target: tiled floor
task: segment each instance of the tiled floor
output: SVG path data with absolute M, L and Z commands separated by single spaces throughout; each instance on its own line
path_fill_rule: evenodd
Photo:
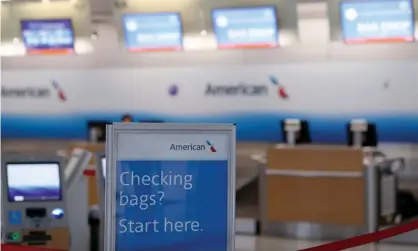
M 284 239 L 267 237 L 241 236 L 237 236 L 235 245 L 237 251 L 296 251 L 302 249 L 317 246 L 323 243 L 317 242 L 305 241 Z M 348 251 L 418 251 L 418 246 L 389 245 L 385 244 L 382 244 L 375 247 L 368 245 L 350 249 Z

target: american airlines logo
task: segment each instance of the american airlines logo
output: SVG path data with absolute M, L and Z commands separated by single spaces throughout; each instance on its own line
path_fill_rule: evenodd
M 170 149 L 170 151 L 206 151 L 208 150 L 213 153 L 217 152 L 215 148 L 211 142 L 207 140 L 206 139 L 206 144 L 192 144 L 194 143 L 186 144 L 171 144 Z
M 2 98 L 30 98 L 41 99 L 48 98 L 52 96 L 56 95 L 58 99 L 62 102 L 67 101 L 67 97 L 64 91 L 56 81 L 52 81 L 51 86 L 39 87 L 10 87 L 2 86 Z
M 23 98 L 27 97 L 34 98 L 43 98 L 48 97 L 52 94 L 49 88 L 44 88 L 40 87 L 38 88 L 34 87 L 18 88 L 10 88 L 2 86 L 2 97 L 8 98 L 9 97 L 18 97 Z
M 271 75 L 268 78 L 270 85 L 266 84 L 261 84 L 247 83 L 242 81 L 237 84 L 225 85 L 216 85 L 211 83 L 207 83 L 205 91 L 205 96 L 223 96 L 234 97 L 239 96 L 260 97 L 269 96 L 270 91 L 274 90 L 281 99 L 288 99 L 289 96 L 285 88 L 279 81 L 275 76 Z
M 254 85 L 242 83 L 235 85 L 214 85 L 209 83 L 206 87 L 205 94 L 205 95 L 210 96 L 217 96 L 221 95 L 228 96 L 237 96 L 241 95 L 246 96 L 264 96 L 269 94 L 269 90 L 268 86 L 264 85 Z

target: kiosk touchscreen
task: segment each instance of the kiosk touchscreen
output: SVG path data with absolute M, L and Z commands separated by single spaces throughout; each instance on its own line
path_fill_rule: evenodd
M 47 162 L 43 163 L 6 163 L 7 175 L 8 197 L 9 202 L 19 202 L 42 201 L 57 201 L 61 200 L 62 192 L 59 171 L 59 163 L 53 162 Z
M 2 176 L 3 194 L 2 201 L 3 223 L 3 239 L 7 243 L 44 246 L 50 248 L 68 249 L 69 243 L 69 234 L 66 202 L 65 181 L 62 169 L 62 161 L 60 157 L 55 156 L 49 157 L 12 155 L 14 156 L 3 156 L 2 163 Z

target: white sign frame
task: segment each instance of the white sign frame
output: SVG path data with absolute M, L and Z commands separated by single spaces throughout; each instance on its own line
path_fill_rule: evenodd
M 169 134 L 173 135 L 192 134 L 211 134 L 226 135 L 228 140 L 225 149 L 227 151 L 228 171 L 228 184 L 227 229 L 227 246 L 225 251 L 235 251 L 235 201 L 236 157 L 236 129 L 234 124 L 191 124 L 169 123 L 115 123 L 106 126 L 106 171 L 107 177 L 105 181 L 105 203 L 104 232 L 104 251 L 118 251 L 116 248 L 116 191 L 116 165 L 118 157 L 118 139 L 120 135 Z

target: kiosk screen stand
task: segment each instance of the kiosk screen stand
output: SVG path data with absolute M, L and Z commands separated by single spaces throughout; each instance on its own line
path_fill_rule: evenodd
M 8 197 L 9 201 L 13 202 L 34 201 L 54 201 L 61 200 L 61 189 L 59 169 L 59 163 L 8 163 L 6 169 L 7 167 Z
M 234 251 L 235 187 L 235 127 L 231 125 L 192 125 L 170 124 L 115 124 L 108 128 L 107 157 L 106 201 L 106 223 L 105 236 L 109 236 L 105 243 L 105 251 L 129 251 L 154 250 L 177 251 Z

